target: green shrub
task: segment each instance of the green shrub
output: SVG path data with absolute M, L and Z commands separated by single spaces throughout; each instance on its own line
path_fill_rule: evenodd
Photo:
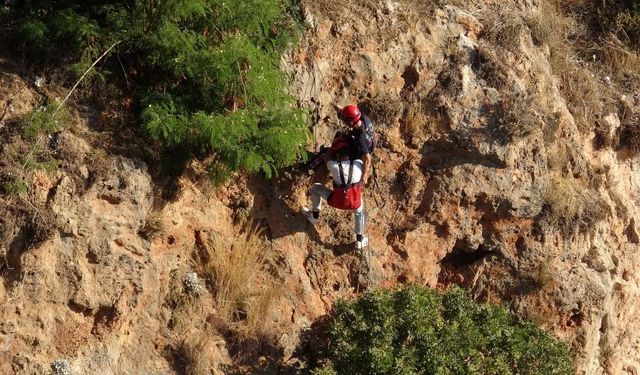
M 22 135 L 26 140 L 33 141 L 39 136 L 55 132 L 55 131 L 59 130 L 60 124 L 67 122 L 69 119 L 69 114 L 62 106 L 56 114 L 56 109 L 60 106 L 57 102 L 47 100 L 44 104 L 38 107 L 25 116 L 22 120 Z
M 210 168 L 212 174 L 223 178 L 231 172 L 243 169 L 251 172 L 264 171 L 269 177 L 279 168 L 292 163 L 305 155 L 308 117 L 306 111 L 297 108 L 295 100 L 287 92 L 286 78 L 278 68 L 280 54 L 295 40 L 299 26 L 293 19 L 286 0 L 170 0 L 151 2 L 142 0 L 126 1 L 63 1 L 34 0 L 26 2 L 9 2 L 0 11 L 0 24 L 6 24 L 10 35 L 26 54 L 46 64 L 70 63 L 69 72 L 84 73 L 100 55 L 115 43 L 120 43 L 101 64 L 100 77 L 121 77 L 123 70 L 137 95 L 139 119 L 152 138 L 160 141 L 168 147 L 185 147 L 196 157 L 214 161 Z
M 463 289 L 453 288 L 442 294 L 434 290 L 416 286 L 412 286 L 396 291 L 380 290 L 368 293 L 354 302 L 342 301 L 336 304 L 330 329 L 330 340 L 326 353 L 337 374 L 546 374 L 573 374 L 573 368 L 566 346 L 530 322 L 520 321 L 501 307 L 478 304 L 472 301 Z M 324 367 L 317 373 L 331 373 L 331 367 Z
M 5 182 L 0 185 L 1 189 L 4 194 L 15 195 L 19 195 L 28 192 L 28 185 L 23 180 L 19 179 L 16 179 Z

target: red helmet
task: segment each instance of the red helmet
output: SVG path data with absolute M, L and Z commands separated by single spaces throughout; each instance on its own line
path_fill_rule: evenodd
M 361 112 L 356 105 L 351 104 L 344 107 L 339 113 L 339 118 L 349 125 L 354 125 L 360 120 L 361 116 Z

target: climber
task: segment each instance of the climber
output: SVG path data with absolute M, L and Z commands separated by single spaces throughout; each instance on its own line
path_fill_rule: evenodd
M 351 160 L 361 159 L 364 163 L 362 180 L 363 186 L 367 184 L 369 174 L 372 164 L 372 154 L 376 145 L 376 140 L 373 122 L 367 116 L 362 113 L 356 105 L 351 104 L 344 107 L 339 111 L 338 116 L 349 128 L 349 132 L 346 135 L 346 139 L 349 145 L 350 154 L 349 156 Z
M 327 163 L 331 159 L 335 158 L 335 150 L 342 145 L 342 142 L 346 141 L 350 149 L 349 155 L 351 160 L 359 159 L 364 161 L 364 171 L 363 184 L 367 183 L 370 169 L 373 169 L 371 157 L 376 145 L 376 137 L 373 123 L 366 115 L 362 114 L 357 106 L 351 104 L 344 107 L 338 111 L 338 116 L 349 129 L 347 132 L 338 131 L 334 136 L 331 147 L 322 146 L 318 153 L 311 157 L 308 165 L 310 169 L 315 169 L 321 164 Z
M 335 154 L 335 158 L 328 161 L 326 165 L 333 179 L 333 189 L 327 188 L 324 184 L 318 183 L 314 184 L 311 189 L 312 209 L 303 208 L 303 214 L 311 224 L 316 224 L 319 218 L 321 206 L 321 199 L 324 198 L 330 206 L 340 209 L 350 210 L 354 210 L 355 227 L 356 241 L 355 246 L 358 251 L 368 246 L 368 239 L 364 234 L 365 218 L 364 207 L 364 203 L 361 192 L 362 188 L 361 181 L 363 174 L 363 161 L 359 159 L 354 160 L 350 160 L 350 149 L 346 142 L 334 142 L 333 148 L 335 148 L 331 154 Z

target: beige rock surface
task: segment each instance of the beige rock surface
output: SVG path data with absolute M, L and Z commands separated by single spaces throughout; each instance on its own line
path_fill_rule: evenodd
M 581 134 L 554 77 L 546 48 L 535 44 L 526 28 L 519 32 L 514 49 L 502 52 L 483 37 L 482 9 L 463 10 L 452 5 L 427 9 L 409 8 L 406 2 L 354 3 L 338 6 L 329 1 L 302 1 L 303 12 L 310 27 L 300 47 L 283 58 L 282 65 L 292 76 L 291 92 L 314 111 L 313 146 L 328 143 L 336 129 L 335 106 L 357 101 L 376 123 L 380 138 L 377 152 L 380 189 L 367 188 L 369 250 L 361 255 L 353 251 L 352 216 L 326 209 L 318 226 L 309 226 L 299 212 L 308 202 L 307 190 L 313 181 L 323 181 L 322 176 L 291 167 L 272 182 L 259 177 L 235 176 L 231 184 L 212 192 L 183 176 L 179 195 L 158 212 L 163 229 L 158 237 L 146 241 L 139 233 L 153 208 L 154 186 L 144 162 L 119 156 L 104 156 L 101 168 L 92 165 L 92 147 L 74 132 L 62 132 L 60 146 L 65 158 L 77 160 L 77 168 L 37 179 L 35 203 L 52 213 L 53 235 L 33 246 L 19 246 L 26 232 L 12 231 L 4 247 L 19 268 L 4 274 L 0 292 L 0 373 L 45 374 L 55 359 L 68 360 L 74 373 L 121 374 L 183 372 L 173 350 L 181 339 L 171 327 L 172 309 L 168 301 L 181 274 L 195 267 L 193 251 L 209 234 L 232 238 L 249 218 L 263 228 L 271 267 L 281 289 L 264 323 L 278 349 L 275 364 L 265 365 L 272 373 L 295 372 L 311 360 L 313 341 L 301 342 L 300 336 L 340 298 L 350 298 L 369 288 L 419 283 L 439 288 L 461 283 L 477 300 L 506 304 L 514 311 L 554 332 L 574 349 L 578 374 L 633 374 L 640 371 L 640 320 L 637 316 L 639 251 L 640 162 L 619 150 L 594 148 L 594 133 Z M 239 361 L 223 333 L 211 329 L 205 352 L 215 374 Z M 193 320 L 186 337 L 203 331 L 216 311 L 208 311 L 205 321 Z M 612 135 L 621 124 L 618 112 L 605 114 Z M 210 295 L 202 298 L 203 309 L 211 309 Z M 524 14 L 535 9 L 530 3 L 521 7 Z M 246 373 L 253 367 L 240 363 Z

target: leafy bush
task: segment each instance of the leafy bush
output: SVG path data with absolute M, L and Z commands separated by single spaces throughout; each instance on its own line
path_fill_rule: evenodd
M 354 302 L 342 301 L 336 304 L 330 331 L 330 342 L 326 353 L 333 365 L 317 370 L 316 374 L 329 374 L 333 371 L 340 374 L 573 374 L 573 368 L 566 346 L 530 322 L 522 322 L 501 307 L 478 304 L 472 301 L 461 288 L 453 288 L 442 294 L 434 290 L 416 286 L 412 286 L 396 291 L 380 290 L 369 293 Z
M 186 146 L 193 156 L 204 158 L 213 155 L 212 173 L 223 177 L 241 168 L 252 172 L 263 171 L 269 176 L 278 168 L 289 164 L 302 157 L 307 135 L 307 112 L 297 108 L 294 99 L 286 93 L 285 77 L 278 69 L 279 56 L 295 37 L 298 24 L 293 20 L 284 0 L 223 0 L 109 1 L 33 0 L 28 2 L 8 1 L 0 10 L 0 24 L 7 24 L 9 34 L 27 56 L 51 64 L 72 63 L 70 71 L 84 74 L 94 61 L 114 44 L 119 43 L 103 64 L 99 77 L 120 77 L 124 71 L 124 83 L 132 83 L 138 99 L 138 113 L 143 126 L 151 136 L 169 146 Z

